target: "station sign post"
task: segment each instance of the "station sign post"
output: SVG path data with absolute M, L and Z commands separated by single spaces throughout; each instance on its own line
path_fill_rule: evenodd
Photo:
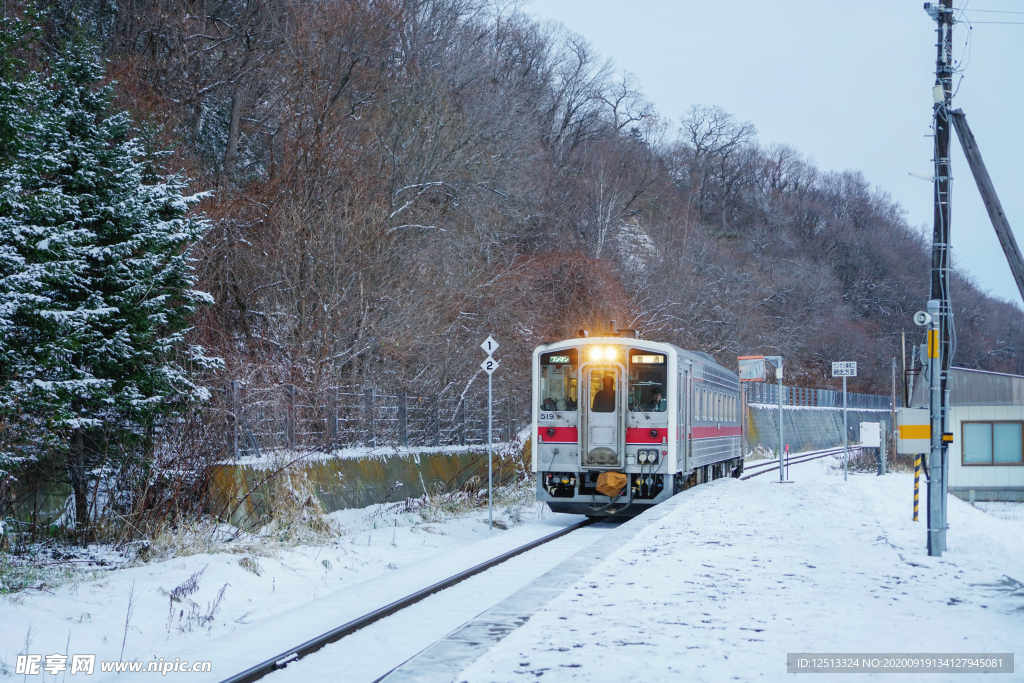
M 489 531 L 493 531 L 493 431 L 492 420 L 493 412 L 492 408 L 493 402 L 492 382 L 493 374 L 499 367 L 499 362 L 491 356 L 499 345 L 490 334 L 487 339 L 479 345 L 487 353 L 487 357 L 479 366 L 488 374 L 488 432 L 487 436 L 488 450 L 488 513 Z
M 782 383 L 783 375 L 783 360 L 781 356 L 769 356 L 757 355 L 755 356 L 738 356 L 738 372 L 740 382 L 751 381 L 764 381 L 766 376 L 766 362 L 773 364 L 776 369 L 776 376 L 778 387 L 779 435 L 778 457 L 779 461 L 779 483 L 789 483 L 788 475 L 783 466 L 783 454 L 785 450 L 783 436 L 783 387 Z
M 848 437 L 847 414 L 847 377 L 857 377 L 857 366 L 856 362 L 832 362 L 832 377 L 842 377 L 843 381 L 843 404 L 844 444 L 844 481 L 848 481 Z

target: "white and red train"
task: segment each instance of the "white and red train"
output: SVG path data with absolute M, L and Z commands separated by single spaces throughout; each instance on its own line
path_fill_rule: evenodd
M 617 514 L 633 516 L 691 486 L 725 476 L 738 476 L 742 469 L 742 407 L 737 373 L 716 363 L 710 356 L 668 344 L 617 336 L 572 339 L 538 347 L 533 354 L 533 432 L 532 465 L 537 478 L 537 497 L 555 511 L 599 516 Z M 613 472 L 625 475 L 626 483 L 614 497 L 597 491 L 600 475 Z M 609 482 L 623 479 L 606 475 L 601 482 L 607 492 Z

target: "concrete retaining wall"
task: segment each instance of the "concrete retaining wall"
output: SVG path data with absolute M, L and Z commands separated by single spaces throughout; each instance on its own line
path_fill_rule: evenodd
M 284 470 L 281 459 L 275 462 L 252 461 L 215 465 L 210 472 L 212 511 L 236 526 L 253 527 L 266 522 L 275 496 L 283 495 L 284 490 L 312 492 L 327 512 L 388 502 L 397 502 L 432 494 L 440 486 L 448 490 L 456 489 L 477 476 L 486 486 L 487 468 L 487 453 L 461 451 L 453 453 L 400 453 L 353 458 L 320 458 L 297 462 Z M 502 469 L 508 469 L 511 459 L 503 460 L 495 452 L 496 483 L 501 480 Z
M 281 487 L 311 491 L 328 512 L 414 498 L 432 493 L 439 484 L 452 491 L 475 477 L 486 480 L 486 453 L 460 451 L 425 454 L 402 453 L 344 458 L 319 458 L 294 465 L 287 476 L 277 472 L 279 465 L 260 460 L 218 465 L 211 470 L 211 493 L 215 513 L 237 526 L 252 527 L 266 522 L 275 496 L 281 496 Z M 843 409 L 798 407 L 784 407 L 784 438 L 794 452 L 841 446 L 843 439 Z M 778 409 L 761 406 L 748 406 L 746 450 L 776 449 L 778 440 Z M 891 412 L 875 410 L 848 410 L 849 443 L 860 443 L 860 422 L 883 422 L 891 435 Z M 501 480 L 501 469 L 512 475 L 515 468 L 512 457 L 501 458 L 496 451 L 497 480 Z M 529 466 L 529 449 L 527 445 L 522 462 Z
M 790 452 L 796 452 L 841 446 L 843 442 L 843 412 L 841 408 L 799 407 L 783 406 L 783 439 L 790 447 Z M 748 411 L 746 448 L 748 452 L 755 449 L 760 444 L 763 448 L 774 450 L 778 447 L 778 409 L 759 406 L 749 406 Z M 848 440 L 850 444 L 860 443 L 860 422 L 884 422 L 887 436 L 892 434 L 891 411 L 847 410 Z

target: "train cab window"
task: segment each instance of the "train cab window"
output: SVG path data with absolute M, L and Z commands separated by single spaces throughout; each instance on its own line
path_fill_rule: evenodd
M 540 371 L 541 375 L 540 386 L 540 410 L 545 411 L 573 411 L 577 410 L 578 374 L 578 352 L 575 348 L 540 355 Z
M 638 349 L 629 349 L 629 408 L 632 412 L 655 413 L 666 412 L 668 403 L 667 386 L 667 364 L 665 355 Z

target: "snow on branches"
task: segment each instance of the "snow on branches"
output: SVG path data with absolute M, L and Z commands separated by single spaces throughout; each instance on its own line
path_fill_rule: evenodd
M 208 227 L 206 219 L 189 215 L 190 208 L 204 195 L 185 195 L 186 181 L 179 174 L 161 177 L 139 139 L 133 137 L 129 114 L 112 110 L 112 87 L 100 85 L 104 73 L 89 49 L 71 46 L 52 58 L 41 72 L 18 69 L 0 74 L 0 414 L 23 425 L 33 424 L 59 450 L 75 450 L 76 435 L 112 422 L 140 435 L 156 416 L 210 396 L 194 379 L 196 371 L 218 367 L 221 362 L 185 340 L 191 315 L 209 296 L 193 290 L 195 280 L 189 250 Z

